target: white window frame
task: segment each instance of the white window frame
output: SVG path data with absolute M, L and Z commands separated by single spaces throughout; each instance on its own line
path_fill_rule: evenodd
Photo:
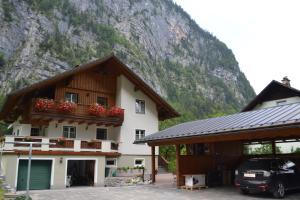
M 140 99 L 136 99 L 135 102 L 135 113 L 138 114 L 145 114 L 146 112 L 146 104 L 145 100 Z M 145 103 L 144 104 L 144 108 L 143 106 L 144 109 L 142 109 L 142 107 L 140 103 L 141 102 Z
M 79 101 L 79 94 L 74 92 L 66 92 L 65 95 L 65 101 L 67 101 L 72 102 L 77 104 Z M 67 99 L 67 94 L 70 94 L 70 99 Z M 77 98 L 74 97 L 77 96 Z
M 70 136 L 70 132 L 68 132 L 68 137 L 66 137 L 64 138 L 76 139 L 77 137 L 77 127 L 76 126 L 68 125 L 63 125 L 62 128 L 62 137 L 64 137 L 64 131 L 64 127 L 70 127 L 68 128 L 72 127 L 75 128 L 75 138 L 71 138 Z
M 108 128 L 100 127 L 96 127 L 95 139 L 102 140 L 108 140 Z M 98 139 L 97 136 L 97 130 L 100 129 L 105 129 L 106 131 L 106 139 Z
M 117 159 L 115 158 L 107 158 L 105 162 L 106 167 L 112 168 L 113 167 L 117 167 Z M 107 161 L 114 161 L 115 164 L 113 165 L 107 165 Z
M 136 141 L 143 139 L 146 135 L 146 131 L 142 129 L 135 129 L 135 140 L 138 140 Z M 143 132 L 143 137 L 141 137 L 142 134 L 141 133 Z M 138 137 L 136 136 L 138 135 Z M 138 131 L 138 134 L 137 133 Z
M 42 134 L 42 128 L 34 126 L 33 125 L 30 129 L 30 136 L 34 137 L 37 136 L 41 136 Z M 39 129 L 38 135 L 32 135 L 32 129 Z
M 145 167 L 145 158 L 135 158 L 134 161 L 134 167 Z M 136 164 L 137 159 L 138 160 L 142 160 L 142 164 Z

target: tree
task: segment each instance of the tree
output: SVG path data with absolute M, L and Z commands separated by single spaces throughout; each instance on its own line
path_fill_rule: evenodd
M 273 150 L 272 152 L 272 144 L 270 143 L 266 144 L 261 144 L 260 146 L 256 147 L 254 145 L 250 145 L 246 146 L 246 151 L 247 153 L 252 155 L 267 154 L 272 154 Z M 276 153 L 282 153 L 281 148 L 277 146 L 276 147 Z

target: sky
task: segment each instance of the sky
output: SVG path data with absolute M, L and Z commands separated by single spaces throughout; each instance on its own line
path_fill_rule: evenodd
M 274 80 L 281 81 L 284 76 L 288 76 L 291 81 L 291 86 L 300 89 L 300 80 L 299 76 L 300 68 L 300 0 L 203 0 L 173 0 L 176 4 L 181 6 L 198 24 L 202 28 L 210 32 L 227 45 L 233 52 L 238 62 L 241 69 L 245 74 L 256 93 L 260 92 L 270 81 Z

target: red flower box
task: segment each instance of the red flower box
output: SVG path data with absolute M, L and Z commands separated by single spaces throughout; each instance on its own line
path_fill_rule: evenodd
M 47 111 L 54 108 L 54 101 L 52 99 L 48 99 L 40 98 L 36 100 L 34 105 L 34 109 L 38 111 Z
M 67 101 L 59 103 L 58 107 L 57 105 L 57 110 L 63 112 L 68 112 L 66 113 L 74 112 L 77 106 L 75 103 Z
M 115 117 L 124 117 L 124 109 L 117 107 L 111 107 L 108 112 L 108 116 Z
M 89 114 L 97 116 L 104 116 L 106 114 L 106 110 L 103 106 L 96 103 L 91 105 L 90 106 L 88 112 Z

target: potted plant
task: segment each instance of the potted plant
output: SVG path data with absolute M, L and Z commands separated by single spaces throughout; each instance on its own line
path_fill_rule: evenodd
M 33 139 L 29 136 L 25 136 L 24 140 L 25 142 L 29 142 Z
M 124 109 L 114 106 L 115 107 L 111 107 L 108 111 L 108 116 L 113 117 L 124 117 Z
M 67 101 L 63 101 L 65 102 L 60 102 L 58 106 L 57 105 L 57 110 L 59 110 L 60 112 L 71 113 L 69 112 L 74 112 L 77 106 L 75 103 Z
M 61 146 L 64 146 L 65 144 L 65 138 L 63 137 L 61 137 L 57 139 L 57 144 Z
M 94 147 L 94 143 L 96 143 L 92 140 L 91 140 L 87 142 L 87 145 L 90 147 Z
M 37 111 L 47 111 L 54 108 L 54 101 L 51 99 L 42 98 L 38 98 L 35 102 L 34 105 L 34 109 Z
M 88 110 L 88 113 L 95 116 L 105 116 L 106 112 L 106 109 L 101 105 L 96 103 L 91 105 L 90 106 Z

